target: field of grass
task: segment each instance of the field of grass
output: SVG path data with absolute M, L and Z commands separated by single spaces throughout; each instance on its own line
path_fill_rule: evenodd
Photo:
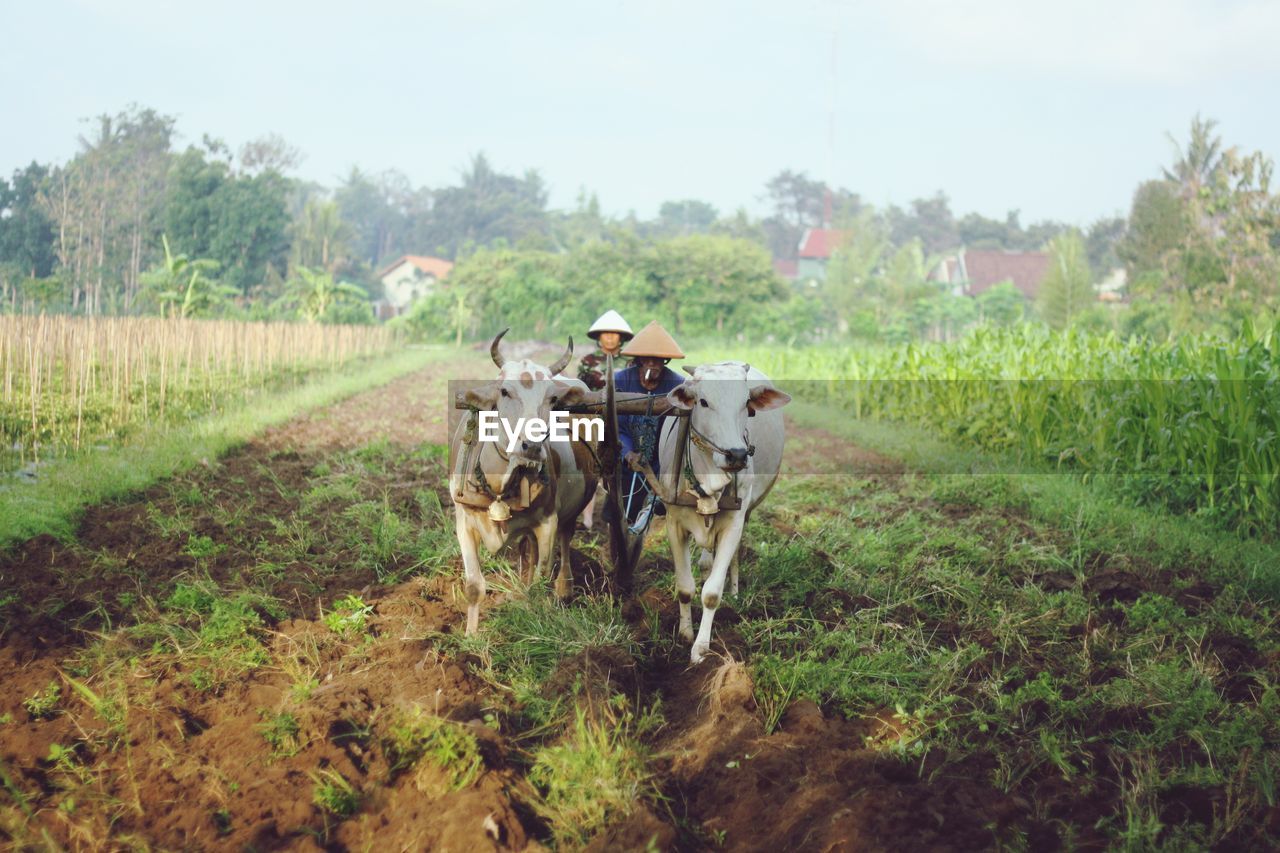
M 1130 505 L 1110 491 L 1062 474 L 979 473 L 984 456 L 917 429 L 827 418 L 829 406 L 798 401 L 790 409 L 789 456 L 800 474 L 783 477 L 745 537 L 741 595 L 722 606 L 712 661 L 693 669 L 677 635 L 671 563 L 661 530 L 652 535 L 635 599 L 610 600 L 600 530 L 575 538 L 576 600 L 557 606 L 545 580 L 525 588 L 502 559 L 487 560 L 491 594 L 476 637 L 462 635 L 461 571 L 445 487 L 443 426 L 428 422 L 454 366 L 430 368 L 291 423 L 142 490 L 90 508 L 72 538 L 29 540 L 0 558 L 0 677 L 0 837 L 28 847 L 270 848 L 314 842 L 322 847 L 636 849 L 1172 848 L 1270 848 L 1280 840 L 1276 553 L 1208 521 Z

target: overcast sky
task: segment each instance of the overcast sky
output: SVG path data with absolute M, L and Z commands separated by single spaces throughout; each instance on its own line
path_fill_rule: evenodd
M 1166 130 L 1183 137 L 1195 112 L 1218 119 L 1225 142 L 1280 155 L 1280 2 L 1175 0 L 889 0 L 870 2 L 550 2 L 287 2 L 230 0 L 196 5 L 147 0 L 0 0 L 0 174 L 31 162 L 63 162 L 75 152 L 82 118 L 138 103 L 177 117 L 183 145 L 209 133 L 235 146 L 267 132 L 278 133 L 305 153 L 300 175 L 331 186 L 354 164 L 370 172 L 395 167 L 421 186 L 452 184 L 473 154 L 484 151 L 504 172 L 538 168 L 552 190 L 552 207 L 571 207 L 581 186 L 597 192 L 606 212 L 651 217 L 664 199 L 701 198 L 728 212 L 740 206 L 759 213 L 764 181 L 788 167 L 857 191 L 874 204 L 898 203 L 944 190 L 958 213 L 973 210 L 995 218 L 1016 207 L 1026 222 L 1049 217 L 1082 224 L 1126 210 L 1134 187 L 1172 158 Z M 834 156 L 828 157 L 828 117 L 834 103 Z

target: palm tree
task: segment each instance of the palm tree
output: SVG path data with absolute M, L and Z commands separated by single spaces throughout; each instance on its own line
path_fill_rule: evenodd
M 1202 119 L 1198 113 L 1191 122 L 1190 139 L 1184 151 L 1172 134 L 1166 134 L 1175 151 L 1175 160 L 1172 167 L 1163 170 L 1166 179 L 1178 184 L 1186 196 L 1195 197 L 1200 189 L 1208 184 L 1222 166 L 1223 151 L 1221 138 L 1213 133 L 1219 122 L 1212 119 Z
M 331 273 L 348 260 L 350 243 L 353 232 L 350 226 L 342 220 L 336 203 L 310 199 L 291 228 L 293 243 L 293 264 L 297 267 L 318 268 Z

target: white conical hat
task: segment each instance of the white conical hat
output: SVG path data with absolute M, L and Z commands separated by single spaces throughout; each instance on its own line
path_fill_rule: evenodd
M 622 316 L 616 311 L 611 309 L 602 314 L 593 324 L 587 333 L 589 338 L 597 340 L 602 332 L 618 332 L 624 342 L 635 336 L 632 329 Z

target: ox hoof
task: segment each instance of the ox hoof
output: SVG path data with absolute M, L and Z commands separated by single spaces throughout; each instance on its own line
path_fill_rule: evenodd
M 695 636 L 691 626 L 680 630 L 679 634 L 682 640 L 687 644 L 692 644 Z
M 691 651 L 691 664 L 696 665 L 701 663 L 709 649 L 709 645 L 699 644 L 695 644 Z

